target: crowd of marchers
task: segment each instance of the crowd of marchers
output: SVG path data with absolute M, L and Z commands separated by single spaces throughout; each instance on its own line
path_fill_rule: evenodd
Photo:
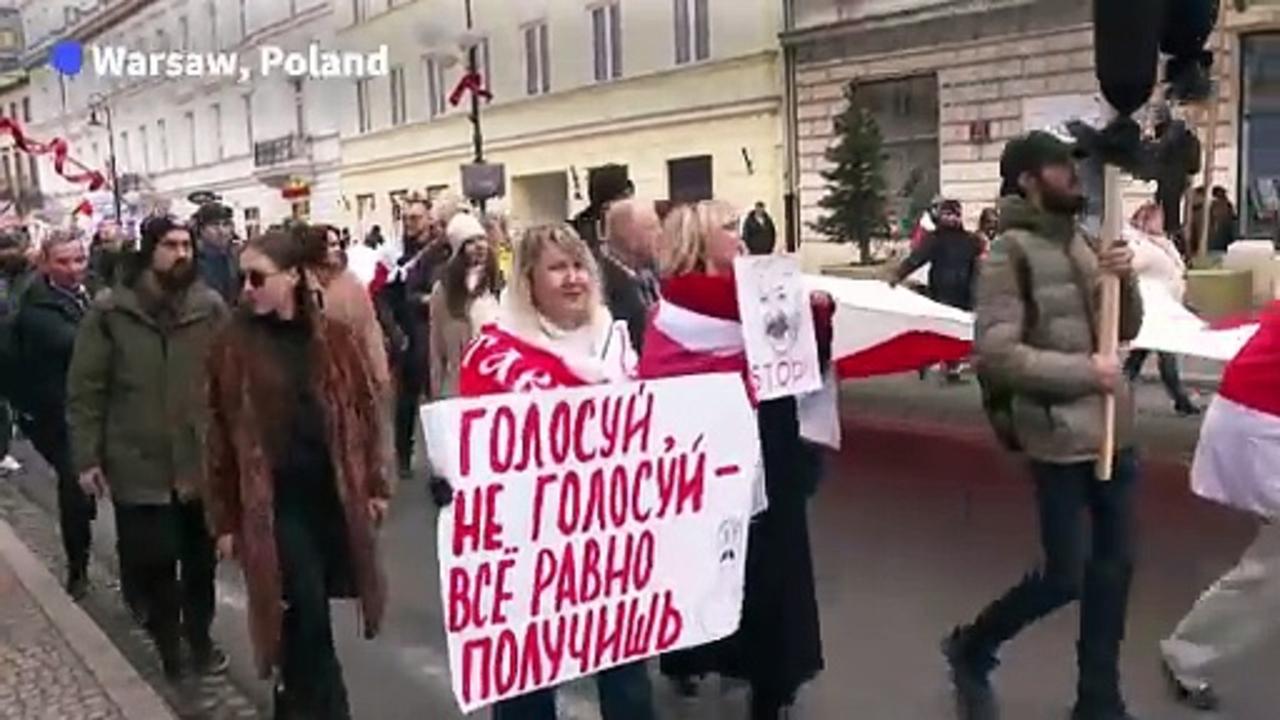
M 143 221 L 134 247 L 109 223 L 88 243 L 72 231 L 55 231 L 33 249 L 19 229 L 0 233 L 0 355 L 5 403 L 55 476 L 70 595 L 86 592 L 91 523 L 103 506 L 115 513 L 122 600 L 153 641 L 169 681 L 225 671 L 229 659 L 211 638 L 216 564 L 236 561 L 248 588 L 248 628 L 258 672 L 273 681 L 278 718 L 346 718 L 352 716 L 329 619 L 331 599 L 355 600 L 368 639 L 380 631 L 390 591 L 380 563 L 379 533 L 398 483 L 421 483 L 442 508 L 454 497 L 447 479 L 413 475 L 421 402 L 532 390 L 515 378 L 537 376 L 536 388 L 562 388 L 711 372 L 736 372 L 749 384 L 741 326 L 733 268 L 740 254 L 773 252 L 777 233 L 762 205 L 745 216 L 725 202 L 657 203 L 637 199 L 622 167 L 604 166 L 591 174 L 589 207 L 571 221 L 525 228 L 513 238 L 507 222 L 455 198 L 409 199 L 401 206 L 402 246 L 391 256 L 377 230 L 355 247 L 338 228 L 288 221 L 246 240 L 235 239 L 228 207 L 206 204 L 189 222 L 161 214 Z M 938 228 L 899 269 L 896 281 L 928 262 L 934 297 L 976 311 L 975 361 L 1004 439 L 1030 461 L 1045 562 L 943 643 L 963 718 L 995 718 L 996 700 L 988 678 L 1000 647 L 1025 627 L 1071 601 L 1082 602 L 1076 720 L 1127 720 L 1117 668 L 1133 568 L 1133 513 L 1139 463 L 1132 449 L 1132 396 L 1124 365 L 1097 351 L 1097 287 L 1108 274 L 1121 278 L 1120 334 L 1132 340 L 1144 318 L 1136 274 L 1153 272 L 1174 286 L 1182 274 L 1152 206 L 1137 213 L 1126 243 L 1104 249 L 1077 227 L 1085 202 L 1071 148 L 1048 134 L 1034 133 L 1009 143 L 1001 163 L 1002 198 L 989 245 L 963 230 L 958 202 L 938 206 Z M 717 673 L 748 682 L 752 720 L 782 718 L 824 664 L 808 526 L 808 502 L 818 490 L 822 451 L 802 438 L 794 397 L 756 403 L 767 507 L 751 520 L 740 629 L 717 643 L 664 655 L 657 663 L 681 695 L 697 696 L 702 678 Z M 604 720 L 650 720 L 656 716 L 648 666 L 643 662 L 607 669 L 594 677 Z M 1171 681 L 1183 698 L 1205 706 L 1215 700 L 1202 672 L 1212 639 L 1185 626 L 1165 646 Z M 553 720 L 556 691 L 545 689 L 498 703 L 491 712 L 500 720 Z M 1103 396 L 1118 401 L 1114 478 L 1098 479 Z M 821 363 L 831 362 L 834 301 L 823 292 L 809 297 Z M 1084 512 L 1092 515 L 1091 543 L 1084 543 Z M 1188 402 L 1171 380 L 1180 410 Z

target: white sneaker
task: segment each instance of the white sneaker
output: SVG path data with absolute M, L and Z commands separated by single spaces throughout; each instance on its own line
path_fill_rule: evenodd
M 6 455 L 0 462 L 0 473 L 5 473 L 5 474 L 18 472 L 22 469 L 22 465 L 13 457 L 10 455 Z

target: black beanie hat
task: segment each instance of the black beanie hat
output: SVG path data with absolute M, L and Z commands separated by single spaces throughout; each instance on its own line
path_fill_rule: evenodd
M 1079 156 L 1077 149 L 1072 145 L 1045 131 L 1033 131 L 1023 136 L 1012 139 L 1006 144 L 1000 160 L 1000 172 L 1002 184 L 1000 193 L 1001 197 L 1021 194 L 1018 182 L 1022 174 L 1029 172 L 1034 173 L 1047 166 L 1056 165 L 1071 165 Z
M 590 204 L 595 207 L 599 207 L 617 200 L 633 192 L 634 188 L 628 177 L 628 169 L 624 166 L 616 164 L 609 164 L 591 170 L 588 179 L 588 194 Z
M 171 231 L 177 229 L 189 231 L 189 227 L 184 223 L 169 215 L 160 215 L 145 219 L 142 223 L 140 230 L 141 237 L 139 250 L 142 258 L 146 263 L 150 263 L 154 250 L 162 238 Z

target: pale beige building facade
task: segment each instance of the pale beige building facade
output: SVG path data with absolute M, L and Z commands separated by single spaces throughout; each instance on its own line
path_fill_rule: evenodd
M 342 182 L 353 230 L 396 227 L 397 201 L 408 194 L 460 189 L 460 166 L 474 158 L 466 102 L 455 108 L 448 98 L 462 76 L 462 48 L 479 42 L 482 71 L 495 98 L 482 111 L 485 160 L 506 165 L 507 196 L 499 201 L 518 224 L 564 220 L 586 204 L 588 170 L 607 163 L 625 164 L 639 195 L 656 199 L 694 200 L 714 196 L 744 207 L 761 200 L 778 209 L 782 191 L 781 72 L 778 63 L 779 4 L 770 0 L 473 0 L 475 29 L 467 34 L 462 1 L 422 0 L 385 6 L 386 0 L 371 0 L 365 5 L 348 3 L 338 41 L 347 47 L 389 46 L 392 77 L 353 86 L 343 113 Z

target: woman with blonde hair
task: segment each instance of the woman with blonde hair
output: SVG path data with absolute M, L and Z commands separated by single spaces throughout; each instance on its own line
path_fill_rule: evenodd
M 751 521 L 741 622 L 736 634 L 711 645 L 663 656 L 663 673 L 674 677 L 684 695 L 697 692 L 692 678 L 712 671 L 750 681 L 752 720 L 775 720 L 793 703 L 799 687 L 817 675 L 823 667 L 818 611 L 807 520 L 807 502 L 816 486 L 820 465 L 816 447 L 802 439 L 800 418 L 794 397 L 758 403 L 757 411 L 764 462 L 764 491 L 769 505 Z M 655 378 L 717 372 L 739 372 L 754 398 L 747 364 L 733 270 L 735 258 L 744 252 L 737 212 L 723 202 L 707 201 L 674 209 L 665 222 L 664 246 L 661 250 L 662 298 L 649 321 L 639 367 L 640 377 Z M 833 304 L 830 297 L 820 293 L 811 298 L 821 362 L 829 361 Z
M 459 394 L 464 397 L 584 386 L 626 380 L 633 376 L 635 360 L 625 323 L 615 321 L 603 303 L 600 271 L 586 243 L 567 225 L 545 225 L 527 230 L 515 248 L 511 281 L 504 295 L 497 322 L 483 328 L 464 356 L 459 381 Z M 596 674 L 602 720 L 653 720 L 654 714 L 650 683 L 644 661 L 614 667 Z M 493 720 L 556 720 L 555 689 L 545 689 L 497 703 L 493 711 Z M 453 494 L 446 481 L 435 480 L 431 491 L 438 504 L 448 504 Z
M 1141 280 L 1161 286 L 1177 304 L 1183 303 L 1186 287 L 1186 266 L 1180 252 L 1164 231 L 1164 212 L 1156 203 L 1146 203 L 1136 211 L 1124 233 L 1124 238 L 1134 251 L 1134 269 Z M 1161 380 L 1174 405 L 1175 412 L 1184 416 L 1198 415 L 1201 411 L 1191 400 L 1181 382 L 1177 355 L 1170 353 L 1159 352 L 1158 367 Z M 1125 372 L 1131 382 L 1137 378 L 1150 352 L 1135 348 L 1130 352 L 1125 364 Z

